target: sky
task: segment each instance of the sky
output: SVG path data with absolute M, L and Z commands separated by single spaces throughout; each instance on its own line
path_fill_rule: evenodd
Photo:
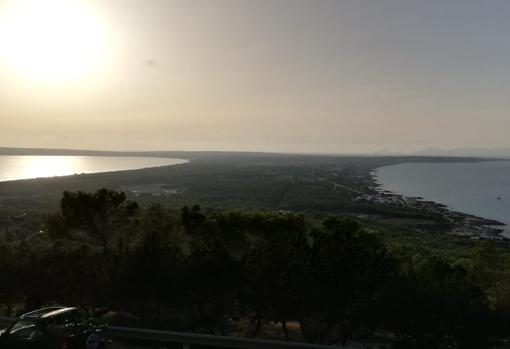
M 413 152 L 424 148 L 510 147 L 510 20 L 510 2 L 506 0 L 96 0 L 0 0 L 0 146 L 119 150 L 217 150 L 330 153 Z

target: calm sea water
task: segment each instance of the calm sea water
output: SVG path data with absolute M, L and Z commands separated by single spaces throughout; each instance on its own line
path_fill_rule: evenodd
M 468 163 L 408 163 L 383 167 L 376 170 L 376 177 L 384 189 L 407 196 L 419 196 L 446 205 L 453 210 L 499 221 L 506 224 L 506 236 L 510 230 L 510 161 L 492 161 L 488 162 Z
M 188 160 L 145 157 L 105 157 L 83 156 L 0 156 L 0 181 L 4 181 L 33 178 L 61 176 L 86 173 L 91 173 L 139 169 L 143 168 L 165 166 L 186 163 Z

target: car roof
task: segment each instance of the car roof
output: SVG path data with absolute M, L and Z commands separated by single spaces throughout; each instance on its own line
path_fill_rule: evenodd
M 42 309 L 36 310 L 22 315 L 20 318 L 25 319 L 39 319 L 52 317 L 64 313 L 75 310 L 77 308 L 71 307 L 48 307 Z

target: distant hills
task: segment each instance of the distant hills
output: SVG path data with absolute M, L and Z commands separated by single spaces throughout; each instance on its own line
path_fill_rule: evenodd
M 32 148 L 24 148 L 4 147 L 0 147 L 0 155 L 30 155 L 34 156 L 39 155 L 57 155 L 61 156 L 68 155 L 80 155 L 103 156 L 117 156 L 127 154 L 124 152 L 102 151 L 81 150 L 65 149 Z
M 414 153 L 414 155 L 423 156 L 443 156 L 466 157 L 471 157 L 494 158 L 510 158 L 510 146 L 505 148 L 462 148 L 448 149 L 428 148 Z
M 451 149 L 429 148 L 412 153 L 398 152 L 393 152 L 389 150 L 383 150 L 367 154 L 343 154 L 340 152 L 336 154 L 293 154 L 254 152 L 210 151 L 109 151 L 66 149 L 28 148 L 0 147 L 0 155 L 28 155 L 89 156 L 122 156 L 165 157 L 198 158 L 208 157 L 209 158 L 240 156 L 245 157 L 278 157 L 286 155 L 303 156 L 315 156 L 319 157 L 324 156 L 359 156 L 384 157 L 388 156 L 399 157 L 419 156 L 430 157 L 492 158 L 506 159 L 510 159 L 510 147 L 504 148 L 457 148 Z

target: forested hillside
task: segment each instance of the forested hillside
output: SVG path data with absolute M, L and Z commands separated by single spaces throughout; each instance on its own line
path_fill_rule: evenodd
M 497 245 L 487 242 L 476 243 L 462 259 L 429 251 L 410 251 L 394 240 L 388 240 L 383 232 L 350 219 L 331 216 L 319 221 L 301 214 L 278 211 L 216 211 L 205 214 L 198 206 L 168 209 L 158 204 L 142 209 L 122 193 L 103 189 L 94 193 L 65 192 L 61 200 L 60 213 L 49 216 L 42 232 L 21 241 L 6 232 L 1 234 L 0 247 L 0 299 L 4 312 L 10 315 L 49 304 L 79 305 L 114 324 L 266 338 L 277 338 L 317 343 L 382 342 L 395 348 L 489 348 L 490 340 L 507 336 L 507 325 L 510 318 L 510 277 L 504 255 L 499 255 Z

